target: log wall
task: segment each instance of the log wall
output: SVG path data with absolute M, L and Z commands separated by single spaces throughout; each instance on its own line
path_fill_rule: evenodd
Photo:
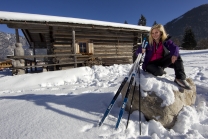
M 22 29 L 23 33 L 27 39 L 32 49 L 40 49 L 42 48 L 47 49 L 47 55 L 59 55 L 54 57 L 46 56 L 44 61 L 50 66 L 52 70 L 62 69 L 62 67 L 66 67 L 73 68 L 77 66 L 83 66 L 84 62 L 90 59 L 99 58 L 102 62 L 103 65 L 124 64 L 129 64 L 133 62 L 133 51 L 137 49 L 136 45 L 139 43 L 139 38 L 141 38 L 141 34 L 146 31 L 135 29 L 123 28 L 106 26 L 90 25 L 81 24 L 50 22 L 52 23 L 42 22 L 44 23 L 32 22 L 10 21 L 1 21 L 6 23 L 8 27 L 16 29 Z M 73 56 L 70 54 L 80 54 L 78 46 L 79 42 L 83 42 L 87 43 L 87 52 L 79 56 Z
M 98 55 L 102 55 L 102 61 L 104 65 L 123 64 L 127 64 L 132 63 L 132 51 L 133 45 L 131 44 L 117 44 L 113 45 L 101 44 L 94 44 L 94 54 L 100 56 Z

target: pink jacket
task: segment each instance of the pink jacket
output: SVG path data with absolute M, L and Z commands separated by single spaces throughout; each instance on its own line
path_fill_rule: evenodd
M 154 49 L 155 48 L 152 56 L 150 60 L 151 61 L 158 60 L 156 59 L 161 59 L 163 56 L 163 50 L 164 52 L 162 42 L 159 42 L 157 45 L 156 42 L 154 42 L 153 45 Z

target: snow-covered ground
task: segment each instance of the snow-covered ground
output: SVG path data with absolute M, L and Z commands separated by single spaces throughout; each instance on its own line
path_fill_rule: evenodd
M 192 51 L 181 50 L 181 54 L 184 61 L 185 70 L 188 77 L 192 78 L 196 85 L 197 89 L 197 97 L 195 105 L 191 106 L 187 106 L 182 109 L 178 116 L 178 121 L 173 128 L 169 130 L 164 128 L 160 123 L 154 120 L 146 121 L 142 115 L 142 136 L 139 135 L 139 111 L 132 112 L 128 129 L 125 129 L 127 117 L 127 112 L 124 112 L 123 117 L 118 129 L 115 131 L 115 126 L 122 100 L 120 95 L 111 112 L 101 127 L 97 127 L 99 122 L 123 79 L 127 74 L 132 65 L 131 64 L 123 65 L 116 65 L 107 67 L 99 66 L 95 66 L 91 68 L 87 67 L 83 67 L 74 69 L 50 72 L 12 76 L 9 70 L 0 71 L 0 139 L 55 139 L 96 139 L 103 138 L 112 139 L 132 139 L 136 138 L 147 139 L 154 138 L 152 139 L 166 138 L 175 139 L 194 138 L 208 138 L 208 68 L 207 64 L 208 56 L 208 50 Z M 147 83 L 152 86 L 147 86 L 149 90 L 160 90 L 160 92 L 165 94 L 163 99 L 163 105 L 171 105 L 174 101 L 172 93 L 168 94 L 162 89 L 170 89 L 178 87 L 173 83 L 174 77 L 174 71 L 171 69 L 166 69 L 168 74 L 162 77 L 155 77 L 142 71 L 141 81 L 141 85 Z M 169 83 L 158 82 L 157 78 L 168 78 Z

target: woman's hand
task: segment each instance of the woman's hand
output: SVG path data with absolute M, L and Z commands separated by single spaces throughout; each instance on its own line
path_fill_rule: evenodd
M 176 59 L 177 61 L 177 56 L 172 56 L 171 60 L 173 64 L 174 62 L 175 64 Z

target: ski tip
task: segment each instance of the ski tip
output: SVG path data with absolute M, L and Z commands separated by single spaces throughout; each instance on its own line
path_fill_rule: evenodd
M 97 126 L 99 127 L 104 123 L 101 122 L 99 122 Z

